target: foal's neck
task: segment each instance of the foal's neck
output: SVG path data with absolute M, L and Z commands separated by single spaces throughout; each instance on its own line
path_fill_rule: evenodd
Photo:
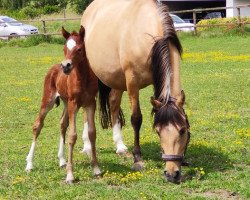
M 73 70 L 75 70 L 76 74 L 78 79 L 85 79 L 87 80 L 89 76 L 90 70 L 86 56 L 83 55 L 79 60 L 73 63 L 74 67 Z

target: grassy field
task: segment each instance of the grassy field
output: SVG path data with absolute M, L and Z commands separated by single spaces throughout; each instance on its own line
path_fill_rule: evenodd
M 227 37 L 209 38 L 181 37 L 184 50 L 182 65 L 182 84 L 187 97 L 186 111 L 189 116 L 191 127 L 191 140 L 186 157 L 192 166 L 183 168 L 183 174 L 186 180 L 179 185 L 170 184 L 165 182 L 162 176 L 164 164 L 160 157 L 159 139 L 152 129 L 152 123 L 150 97 L 153 93 L 151 86 L 141 91 L 140 95 L 143 120 L 141 131 L 141 143 L 145 167 L 142 172 L 131 172 L 133 157 L 120 157 L 115 154 L 115 150 L 112 140 L 111 130 L 102 130 L 97 122 L 98 137 L 97 142 L 98 156 L 101 168 L 105 173 L 103 178 L 97 179 L 93 178 L 88 157 L 80 153 L 82 146 L 81 134 L 82 130 L 82 111 L 78 115 L 78 138 L 74 153 L 74 172 L 78 181 L 73 185 L 65 185 L 64 180 L 66 175 L 65 170 L 58 167 L 57 152 L 59 137 L 59 120 L 62 110 L 62 106 L 53 110 L 48 114 L 44 128 L 39 138 L 34 163 L 34 170 L 28 174 L 24 171 L 26 164 L 25 160 L 31 144 L 31 130 L 33 122 L 38 112 L 42 91 L 43 78 L 51 65 L 60 62 L 63 57 L 62 45 L 50 44 L 43 43 L 38 46 L 25 48 L 15 47 L 0 47 L 0 63 L 1 69 L 0 80 L 0 199 L 142 199 L 250 199 L 250 97 L 250 54 L 249 37 Z M 130 112 L 127 94 L 124 94 L 122 105 L 127 123 L 123 131 L 125 141 L 131 151 L 133 144 L 133 134 L 130 122 Z

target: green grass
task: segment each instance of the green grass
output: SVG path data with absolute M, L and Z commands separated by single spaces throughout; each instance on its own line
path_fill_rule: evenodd
M 79 153 L 82 146 L 81 134 L 82 130 L 82 112 L 79 113 L 77 122 L 78 138 L 74 153 L 74 173 L 78 181 L 73 185 L 66 185 L 64 181 L 66 172 L 58 167 L 57 153 L 59 134 L 59 120 L 62 110 L 62 106 L 51 111 L 46 118 L 45 125 L 39 138 L 34 163 L 34 170 L 28 174 L 24 171 L 26 164 L 25 160 L 31 144 L 31 130 L 33 122 L 38 112 L 42 91 L 43 78 L 52 64 L 60 62 L 63 58 L 62 45 L 43 43 L 37 46 L 25 48 L 4 46 L 0 48 L 1 57 L 0 62 L 1 69 L 0 80 L 0 199 L 126 199 L 221 199 L 232 198 L 245 199 L 250 198 L 250 170 L 249 166 L 250 160 L 249 142 L 250 132 L 250 103 L 249 96 L 250 90 L 249 71 L 250 55 L 249 36 L 242 36 L 210 38 L 202 38 L 183 36 L 181 39 L 184 49 L 182 65 L 182 84 L 186 94 L 187 100 L 186 110 L 190 119 L 192 136 L 186 157 L 192 166 L 183 168 L 183 174 L 187 180 L 179 185 L 164 182 L 162 176 L 164 164 L 160 157 L 160 149 L 158 137 L 151 128 L 152 124 L 150 97 L 153 93 L 151 86 L 141 91 L 140 95 L 143 120 L 141 131 L 141 146 L 146 168 L 140 173 L 133 173 L 131 169 L 133 158 L 117 157 L 113 144 L 111 130 L 102 130 L 97 122 L 97 151 L 101 169 L 106 172 L 103 178 L 97 179 L 93 178 L 88 157 Z M 125 141 L 131 151 L 133 144 L 133 134 L 130 122 L 130 112 L 127 94 L 124 94 L 122 105 L 127 123 L 123 131 Z

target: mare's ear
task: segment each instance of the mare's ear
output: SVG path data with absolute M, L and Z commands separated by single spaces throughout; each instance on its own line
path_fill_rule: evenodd
M 177 98 L 177 99 L 176 103 L 178 107 L 182 108 L 184 106 L 185 100 L 185 94 L 183 90 L 182 89 L 181 93 Z
M 83 38 L 84 40 L 85 32 L 85 28 L 81 25 L 79 32 L 79 34 L 82 40 Z
M 163 105 L 164 104 L 159 101 L 155 99 L 153 98 L 155 97 L 151 97 L 151 103 L 153 107 L 155 110 L 159 110 Z
M 61 31 L 63 36 L 66 40 L 70 37 L 70 33 L 64 29 L 64 27 L 62 25 L 62 30 Z

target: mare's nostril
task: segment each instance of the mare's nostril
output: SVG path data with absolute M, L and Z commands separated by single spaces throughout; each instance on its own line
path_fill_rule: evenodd
M 173 178 L 175 179 L 179 179 L 180 177 L 180 172 L 179 171 L 175 171 L 173 174 Z

